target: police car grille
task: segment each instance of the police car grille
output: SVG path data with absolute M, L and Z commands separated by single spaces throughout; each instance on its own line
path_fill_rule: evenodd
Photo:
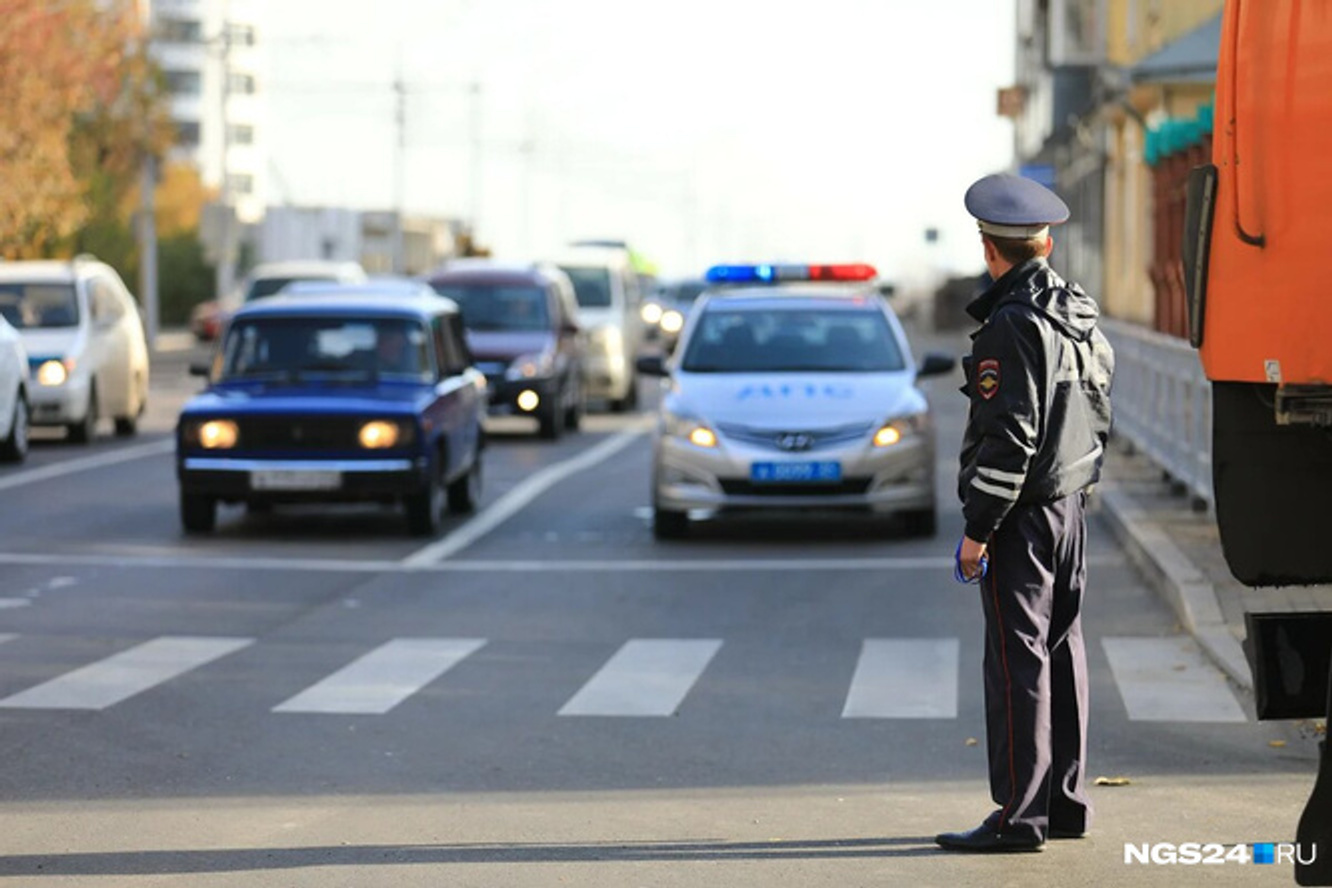
M 720 484 L 725 494 L 738 496 L 820 496 L 857 495 L 866 493 L 870 486 L 872 479 L 868 477 L 861 478 L 856 477 L 833 483 L 756 483 L 746 480 L 722 480 Z
M 871 424 L 858 424 L 818 429 L 764 429 L 732 424 L 718 424 L 717 428 L 727 439 L 779 451 L 811 451 L 854 442 L 868 436 L 872 428 Z M 781 445 L 783 440 L 790 437 L 803 437 L 808 443 L 804 446 L 793 448 Z
M 337 416 L 298 418 L 285 417 L 263 418 L 252 417 L 239 420 L 241 445 L 248 449 L 283 450 L 299 452 L 358 449 L 358 432 L 366 420 L 362 418 Z

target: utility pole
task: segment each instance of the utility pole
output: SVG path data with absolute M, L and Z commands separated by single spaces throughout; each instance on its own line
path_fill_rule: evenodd
M 146 310 L 145 320 L 147 344 L 150 351 L 155 349 L 159 326 L 158 242 L 155 215 L 155 190 L 157 182 L 156 159 L 145 150 L 141 168 L 139 228 L 140 276 L 140 294 Z
M 393 86 L 396 98 L 395 123 L 397 134 L 394 191 L 394 219 L 392 254 L 392 272 L 403 273 L 405 269 L 405 247 L 403 218 L 405 210 L 406 122 L 406 87 L 399 64 L 399 70 Z

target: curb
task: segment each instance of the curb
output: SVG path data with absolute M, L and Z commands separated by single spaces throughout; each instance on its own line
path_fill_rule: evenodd
M 1178 548 L 1161 527 L 1150 520 L 1149 515 L 1114 483 L 1102 480 L 1097 486 L 1096 493 L 1104 507 L 1102 511 L 1113 533 L 1148 584 L 1175 612 L 1182 625 L 1198 642 L 1213 661 L 1230 679 L 1249 693 L 1253 691 L 1250 669 L 1242 647 L 1225 623 L 1214 586 L 1197 566 Z

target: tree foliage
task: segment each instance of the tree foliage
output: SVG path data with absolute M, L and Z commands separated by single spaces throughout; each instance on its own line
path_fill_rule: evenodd
M 3 0 L 4 12 L 0 16 L 0 196 L 0 257 L 29 258 L 53 255 L 79 247 L 77 232 L 92 219 L 96 228 L 117 228 L 112 220 L 123 219 L 124 198 L 134 189 L 138 164 L 146 153 L 161 154 L 172 138 L 160 81 L 149 59 L 135 0 Z

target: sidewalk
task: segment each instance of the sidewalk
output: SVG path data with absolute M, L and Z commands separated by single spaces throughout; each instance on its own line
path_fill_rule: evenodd
M 1121 439 L 1112 443 L 1107 454 L 1102 483 L 1097 486 L 1097 498 L 1110 527 L 1153 590 L 1175 609 L 1181 628 L 1190 633 L 1235 683 L 1252 693 L 1252 678 L 1241 644 L 1246 634 L 1243 615 L 1247 611 L 1332 610 L 1332 586 L 1268 588 L 1247 588 L 1232 577 L 1224 560 L 1212 511 L 1193 509 L 1191 495 L 1174 492 L 1158 466 Z

